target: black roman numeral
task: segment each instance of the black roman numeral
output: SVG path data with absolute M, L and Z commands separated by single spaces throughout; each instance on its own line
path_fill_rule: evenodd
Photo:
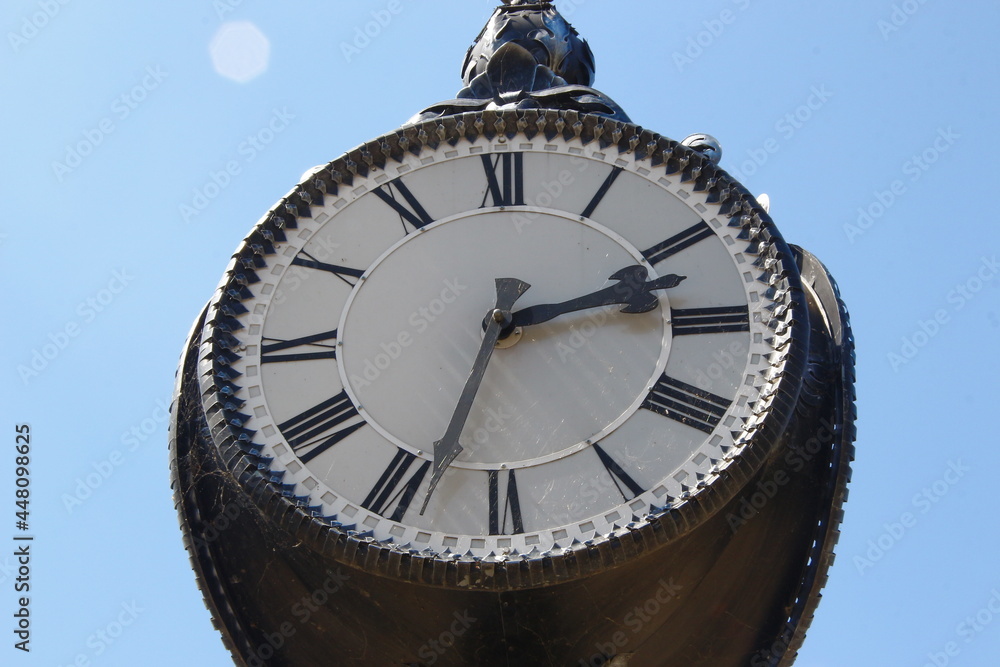
M 664 374 L 648 396 L 642 407 L 674 420 L 710 434 L 719 423 L 731 404 L 729 400 L 674 379 Z
M 630 500 L 642 494 L 646 491 L 629 475 L 622 468 L 599 444 L 593 444 L 594 449 L 622 496 L 624 500 Z M 632 494 L 630 498 L 622 487 L 623 484 Z
M 416 455 L 400 449 L 361 506 L 394 521 L 401 521 L 411 504 L 416 492 L 431 466 L 431 461 L 425 461 L 409 478 L 403 481 L 416 459 Z M 392 509 L 392 514 L 386 514 Z
M 495 159 L 487 155 L 481 156 L 488 183 L 488 191 L 484 197 L 481 208 L 486 208 L 488 200 L 492 200 L 491 206 L 505 206 L 524 205 L 524 155 L 520 153 L 506 153 L 497 155 Z
M 354 421 L 360 416 L 358 410 L 352 403 L 345 390 L 336 396 L 298 415 L 278 426 L 285 439 L 302 462 L 307 463 L 367 424 L 364 420 Z
M 336 340 L 338 332 L 334 331 L 322 333 L 291 340 L 264 338 L 261 350 L 261 363 L 273 363 L 336 359 Z M 302 351 L 294 352 L 295 348 L 303 348 Z
M 307 253 L 303 251 L 293 259 L 292 264 L 298 266 L 322 271 L 331 273 L 335 275 L 352 287 L 356 285 L 359 279 L 364 275 L 365 271 L 322 262 Z
M 598 207 L 624 169 L 620 167 L 615 167 L 611 172 L 602 185 L 593 199 L 582 214 L 583 217 L 591 217 Z
M 701 241 L 714 236 L 714 232 L 704 220 L 690 228 L 641 253 L 653 266 Z
M 401 219 L 409 223 L 416 229 L 421 229 L 434 221 L 409 189 L 401 180 L 397 179 L 380 187 L 373 192 L 400 215 Z M 396 196 L 397 191 L 404 201 L 399 200 Z
M 520 506 L 515 474 L 515 470 L 509 470 L 507 477 L 507 485 L 505 499 L 502 505 L 502 514 L 500 499 L 500 471 L 489 471 L 489 535 L 518 534 L 524 533 L 523 519 Z M 508 533 L 508 518 L 511 529 Z
M 675 336 L 741 332 L 750 332 L 749 314 L 747 306 L 692 309 L 672 309 L 673 332 Z

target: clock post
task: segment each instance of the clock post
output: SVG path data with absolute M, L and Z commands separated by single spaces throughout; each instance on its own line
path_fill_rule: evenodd
M 680 143 L 633 124 L 621 106 L 593 87 L 595 68 L 592 50 L 551 3 L 512 0 L 497 8 L 466 57 L 457 98 L 431 105 L 402 126 L 314 169 L 250 231 L 190 333 L 177 376 L 170 434 L 172 480 L 184 541 L 208 609 L 235 663 L 240 667 L 302 665 L 716 667 L 793 665 L 832 565 L 854 452 L 854 344 L 847 311 L 832 277 L 812 254 L 785 241 L 764 205 L 721 167 L 721 144 L 709 135 L 695 133 Z

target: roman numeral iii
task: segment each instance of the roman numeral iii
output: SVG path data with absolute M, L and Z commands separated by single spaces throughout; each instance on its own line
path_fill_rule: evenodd
M 672 309 L 673 332 L 675 336 L 742 332 L 750 332 L 749 314 L 747 306 L 692 309 Z

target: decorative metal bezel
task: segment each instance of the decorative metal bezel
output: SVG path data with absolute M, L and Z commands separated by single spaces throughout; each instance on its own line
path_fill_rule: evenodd
M 221 460 L 265 516 L 301 539 L 302 544 L 334 560 L 384 576 L 436 586 L 481 590 L 507 590 L 533 588 L 586 576 L 647 553 L 689 532 L 732 499 L 772 455 L 793 413 L 804 372 L 809 331 L 801 279 L 791 251 L 756 198 L 704 154 L 635 125 L 572 111 L 538 110 L 502 110 L 456 115 L 408 126 L 367 143 L 313 172 L 263 217 L 237 250 L 209 307 L 201 339 L 198 373 L 207 423 Z M 283 472 L 273 469 L 241 411 L 239 377 L 232 365 L 238 359 L 240 320 L 259 280 L 256 274 L 299 218 L 311 218 L 313 209 L 361 176 L 409 153 L 419 156 L 426 147 L 520 136 L 574 139 L 607 152 L 631 153 L 651 171 L 677 175 L 695 191 L 706 193 L 715 215 L 727 219 L 756 261 L 757 281 L 776 305 L 768 322 L 774 353 L 761 393 L 735 447 L 721 460 L 713 461 L 712 473 L 688 487 L 678 498 L 616 532 L 560 552 L 482 559 L 430 552 L 379 542 L 368 532 L 327 517 L 282 481 Z

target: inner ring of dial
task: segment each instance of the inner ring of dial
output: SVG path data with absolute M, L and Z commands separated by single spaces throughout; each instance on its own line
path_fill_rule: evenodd
M 626 266 L 643 265 L 657 278 L 638 250 L 619 235 L 589 220 L 546 209 L 520 207 L 505 210 L 487 209 L 438 221 L 394 245 L 371 266 L 349 297 L 341 318 L 338 355 L 342 383 L 368 423 L 391 442 L 427 460 L 432 460 L 433 445 L 445 432 L 481 344 L 482 320 L 496 302 L 495 278 L 515 277 L 533 285 L 514 307 L 514 311 L 536 304 L 562 302 L 613 284 L 608 277 Z M 460 440 L 465 450 L 452 465 L 468 469 L 523 468 L 566 457 L 605 437 L 635 412 L 666 365 L 671 337 L 667 295 L 660 290 L 658 309 L 639 315 L 622 314 L 616 306 L 574 313 L 524 329 L 522 341 L 509 349 L 495 350 Z

